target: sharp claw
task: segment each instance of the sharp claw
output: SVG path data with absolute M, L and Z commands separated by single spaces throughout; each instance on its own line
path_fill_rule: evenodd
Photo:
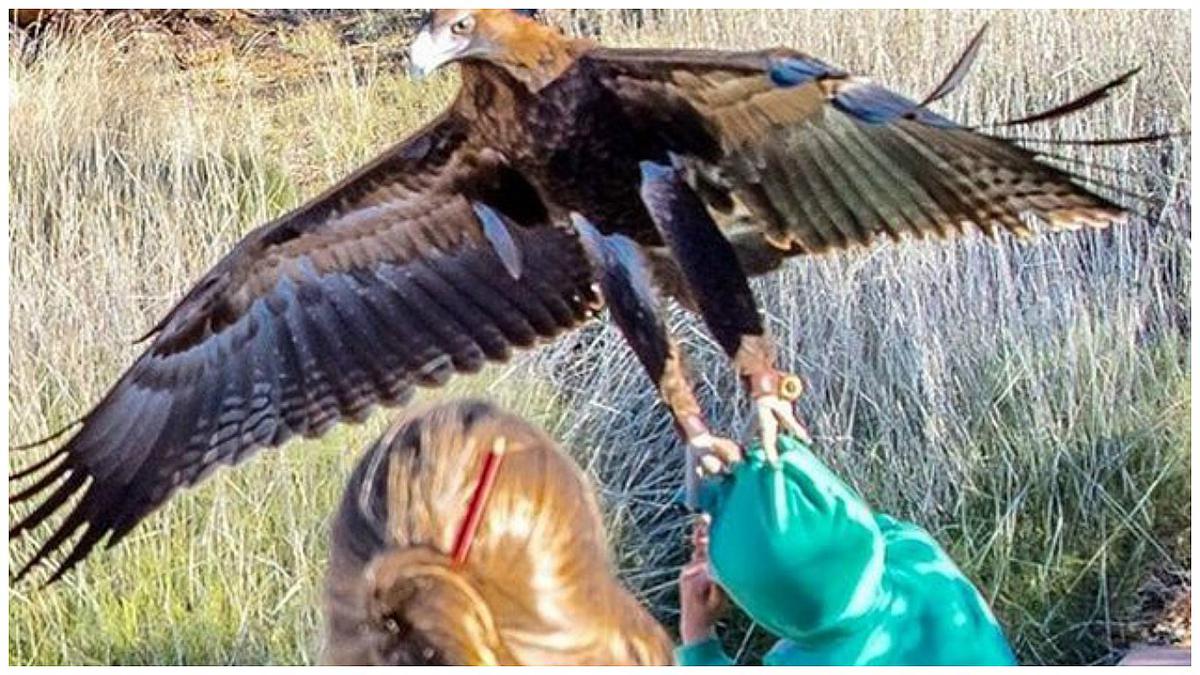
M 797 420 L 795 423 L 795 428 L 793 432 L 800 441 L 809 446 L 813 445 L 813 439 L 806 427 Z
M 711 449 L 712 452 L 716 455 L 727 465 L 732 465 L 742 461 L 743 457 L 742 449 L 733 441 L 726 438 L 717 437 Z
M 795 414 L 793 406 L 791 402 L 786 400 L 778 400 L 777 414 L 790 434 L 802 441 L 809 444 L 811 443 L 811 437 L 805 427 L 800 423 Z
M 781 424 L 786 432 L 807 444 L 811 444 L 812 440 L 807 430 L 796 417 L 791 401 L 774 395 L 766 395 L 756 399 L 762 444 L 764 453 L 769 461 L 774 462 L 778 460 L 778 437 Z

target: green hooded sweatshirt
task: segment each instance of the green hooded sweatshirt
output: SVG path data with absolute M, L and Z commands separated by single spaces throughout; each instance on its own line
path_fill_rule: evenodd
M 714 576 L 733 601 L 759 624 L 781 639 L 764 658 L 764 665 L 1014 665 L 1016 660 L 984 599 L 924 529 L 875 513 L 800 442 L 783 436 L 779 464 L 773 467 L 756 448 L 729 475 L 707 480 L 699 493 L 701 508 L 712 516 L 709 551 Z M 714 639 L 678 648 L 676 655 L 679 665 L 729 665 L 733 663 Z

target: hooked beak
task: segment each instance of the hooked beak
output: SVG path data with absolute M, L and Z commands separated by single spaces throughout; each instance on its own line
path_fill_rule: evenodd
M 455 44 L 439 44 L 427 29 L 419 33 L 410 48 L 409 76 L 416 80 L 422 80 L 438 68 L 454 58 L 457 50 Z

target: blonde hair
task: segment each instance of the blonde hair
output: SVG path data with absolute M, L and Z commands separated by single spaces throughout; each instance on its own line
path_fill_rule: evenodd
M 331 561 L 325 588 L 326 636 L 322 659 L 326 664 L 527 664 L 670 664 L 672 645 L 663 629 L 614 577 L 595 498 L 582 472 L 545 434 L 521 419 L 480 401 L 447 403 L 404 415 L 375 443 L 354 471 L 333 527 Z M 465 564 L 455 569 L 449 555 L 490 449 L 499 441 L 507 447 Z

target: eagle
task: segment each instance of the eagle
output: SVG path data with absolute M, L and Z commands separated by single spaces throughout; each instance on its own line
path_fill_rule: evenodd
M 738 458 L 738 444 L 708 429 L 679 353 L 659 314 L 663 294 L 699 315 L 729 359 L 754 404 L 768 452 L 779 430 L 806 435 L 792 408 L 800 381 L 776 367 L 775 350 L 746 279 L 778 269 L 786 260 L 867 246 L 880 239 L 945 239 L 974 229 L 1028 237 L 1037 223 L 1051 230 L 1108 226 L 1127 212 L 1033 150 L 946 118 L 928 106 L 957 85 L 979 45 L 976 39 L 941 87 L 920 103 L 792 49 L 737 51 L 608 48 L 563 34 L 521 10 L 433 10 L 411 44 L 411 72 L 418 77 L 456 63 L 462 84 L 453 103 L 435 119 L 306 204 L 250 232 L 200 279 L 145 337 L 145 349 L 89 412 L 61 433 L 75 431 L 61 446 L 9 476 L 20 488 L 9 503 L 37 500 L 10 530 L 10 541 L 65 512 L 15 578 L 57 558 L 46 584 L 59 579 L 103 541 L 111 548 L 179 489 L 295 437 L 318 437 L 340 421 L 363 421 L 376 405 L 402 406 L 417 387 L 433 387 L 581 326 L 606 306 L 659 391 L 694 459 L 711 472 Z M 1050 119 L 1102 99 L 1125 76 L 1074 101 L 1013 123 Z

